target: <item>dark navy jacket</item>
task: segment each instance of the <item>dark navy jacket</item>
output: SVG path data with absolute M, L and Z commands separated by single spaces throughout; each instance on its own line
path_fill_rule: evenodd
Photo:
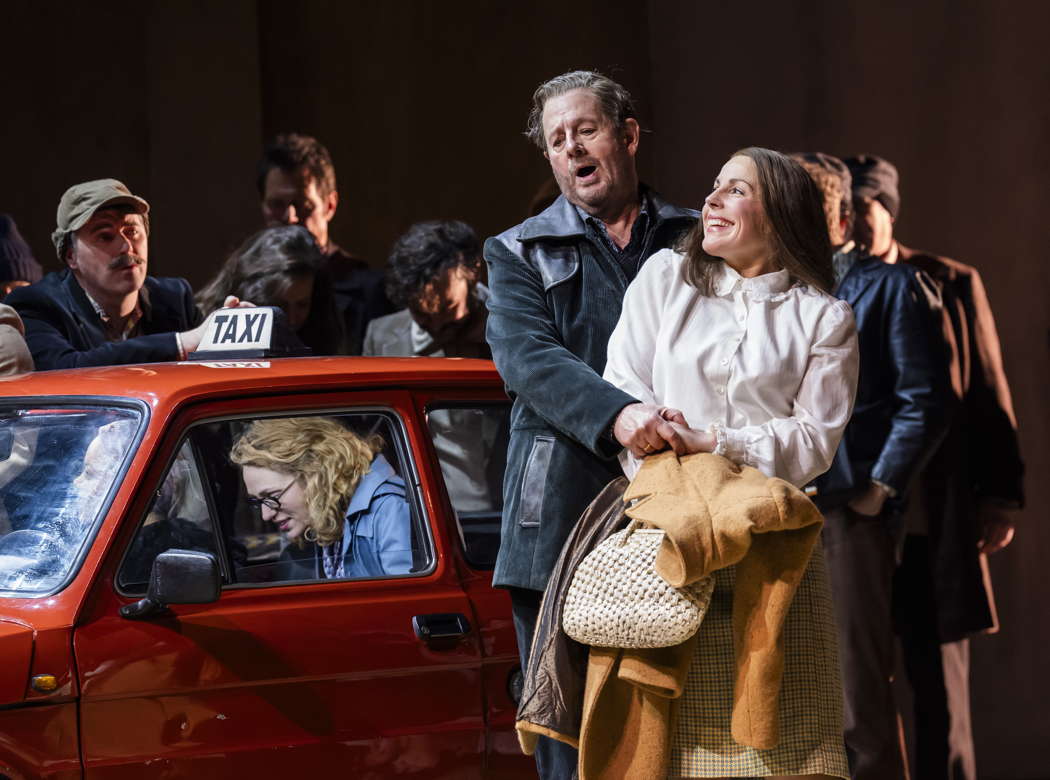
M 195 305 L 190 285 L 185 279 L 147 277 L 143 286 L 141 330 L 143 335 L 120 342 L 107 342 L 101 321 L 80 285 L 69 270 L 49 274 L 37 283 L 13 290 L 4 301 L 18 311 L 25 325 L 27 342 L 37 370 L 169 361 L 180 359 L 174 333 L 189 330 L 200 323 L 201 317 Z
M 859 343 L 860 363 L 857 395 L 853 413 L 830 469 L 816 481 L 819 491 L 817 502 L 824 510 L 842 505 L 869 485 L 869 480 L 877 480 L 897 492 L 897 504 L 904 499 L 911 480 L 940 440 L 955 400 L 949 384 L 948 355 L 941 336 L 940 313 L 936 309 L 936 291 L 929 279 L 911 267 L 886 264 L 871 256 L 862 255 L 846 275 L 834 293 L 853 307 Z
M 603 380 L 608 341 L 621 313 L 623 295 L 631 280 L 605 247 L 592 240 L 577 209 L 562 196 L 542 213 L 487 241 L 483 252 L 489 268 L 489 288 L 487 336 L 498 369 L 514 401 L 504 489 L 501 544 L 493 584 L 543 590 L 568 533 L 585 508 L 610 480 L 622 474 L 615 455 L 621 447 L 605 434 L 621 409 L 636 400 Z M 672 206 L 650 191 L 648 195 L 653 228 L 641 261 L 671 245 L 696 222 L 697 212 Z

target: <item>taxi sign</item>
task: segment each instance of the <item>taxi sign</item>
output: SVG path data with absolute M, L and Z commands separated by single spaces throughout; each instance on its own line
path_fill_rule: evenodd
M 198 348 L 188 356 L 190 360 L 237 360 L 281 356 L 306 355 L 311 353 L 288 326 L 283 312 L 279 307 L 257 307 L 221 308 L 210 314 L 204 323 L 204 334 Z

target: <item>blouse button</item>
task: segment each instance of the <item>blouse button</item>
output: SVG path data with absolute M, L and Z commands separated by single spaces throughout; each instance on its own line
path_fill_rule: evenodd
M 718 387 L 717 389 L 717 393 L 721 396 L 724 392 L 724 388 L 722 387 Z

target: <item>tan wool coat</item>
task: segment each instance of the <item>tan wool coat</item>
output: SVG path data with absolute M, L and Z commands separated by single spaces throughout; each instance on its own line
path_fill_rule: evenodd
M 767 477 L 754 468 L 737 466 L 723 457 L 705 453 L 679 458 L 669 452 L 647 458 L 624 496 L 629 517 L 665 531 L 666 536 L 655 561 L 656 572 L 674 587 L 682 587 L 727 566 L 737 565 L 732 618 L 736 664 L 731 734 L 738 743 L 761 749 L 774 748 L 778 741 L 777 704 L 783 670 L 782 630 L 787 613 L 820 532 L 823 517 L 800 489 L 783 480 Z M 603 777 L 663 777 L 668 771 L 670 741 L 674 731 L 674 703 L 683 691 L 696 637 L 679 646 L 648 650 L 590 648 L 580 743 L 580 779 Z
M 0 376 L 19 374 L 30 372 L 34 370 L 34 365 L 31 355 L 24 339 L 25 331 L 23 323 L 19 315 L 13 308 L 5 304 L 0 304 Z

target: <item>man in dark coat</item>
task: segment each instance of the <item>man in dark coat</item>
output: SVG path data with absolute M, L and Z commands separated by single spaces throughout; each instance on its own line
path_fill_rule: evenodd
M 37 370 L 178 360 L 197 347 L 203 334 L 200 314 L 195 307 L 190 286 L 184 279 L 147 277 L 149 203 L 131 193 L 120 181 L 105 179 L 82 183 L 69 188 L 60 200 L 53 240 L 59 259 L 68 266 L 63 271 L 46 275 L 40 282 L 13 290 L 5 301 L 18 311 L 25 325 L 25 336 Z
M 279 135 L 267 146 L 258 165 L 257 185 L 266 226 L 301 224 L 312 233 L 325 255 L 322 270 L 315 280 L 315 297 L 329 293 L 334 295 L 341 316 L 343 349 L 348 354 L 360 354 L 367 326 L 371 320 L 395 310 L 384 293 L 383 275 L 371 269 L 365 261 L 341 248 L 331 240 L 328 227 L 340 202 L 333 161 L 326 147 L 313 137 L 294 133 Z
M 845 739 L 853 780 L 901 780 L 906 776 L 899 742 L 896 711 L 891 684 L 894 666 L 894 636 L 891 605 L 895 550 L 902 526 L 900 514 L 912 477 L 938 442 L 943 429 L 944 407 L 950 400 L 946 353 L 941 347 L 933 284 L 915 269 L 886 265 L 851 242 L 851 184 L 848 170 L 840 159 L 816 152 L 797 156 L 824 194 L 830 237 L 835 248 L 836 295 L 852 305 L 857 326 L 860 367 L 854 412 L 829 471 L 817 480 L 816 502 L 826 516 L 823 536 L 838 630 L 845 699 Z
M 1009 545 L 1014 530 L 1011 512 L 1024 504 L 1023 465 L 1020 455 L 1013 407 L 993 314 L 977 269 L 954 260 L 910 249 L 894 240 L 893 228 L 900 206 L 897 169 L 889 162 L 870 154 L 846 159 L 853 176 L 853 196 L 858 217 L 856 235 L 883 262 L 921 270 L 934 280 L 943 302 L 943 333 L 950 349 L 952 389 L 960 402 L 943 441 L 919 476 L 906 515 L 907 531 L 901 564 L 894 577 L 894 611 L 908 678 L 913 690 L 916 745 L 914 776 L 929 780 L 976 779 L 969 699 L 969 633 L 998 630 L 985 556 Z
M 608 339 L 620 315 L 624 292 L 643 262 L 657 250 L 670 246 L 695 222 L 697 212 L 672 206 L 638 181 L 635 163 L 640 131 L 630 96 L 622 86 L 595 72 L 575 71 L 553 78 L 536 89 L 527 134 L 546 155 L 562 194 L 546 210 L 486 242 L 483 253 L 489 267 L 488 340 L 497 366 L 514 401 L 505 481 L 501 544 L 493 584 L 510 589 L 522 664 L 525 669 L 540 601 L 554 563 L 575 521 L 600 490 L 621 472 L 615 456 L 625 445 L 654 452 L 675 436 L 656 408 L 641 403 L 602 380 Z M 543 737 L 535 753 L 540 777 L 571 777 L 576 765 L 575 750 Z

